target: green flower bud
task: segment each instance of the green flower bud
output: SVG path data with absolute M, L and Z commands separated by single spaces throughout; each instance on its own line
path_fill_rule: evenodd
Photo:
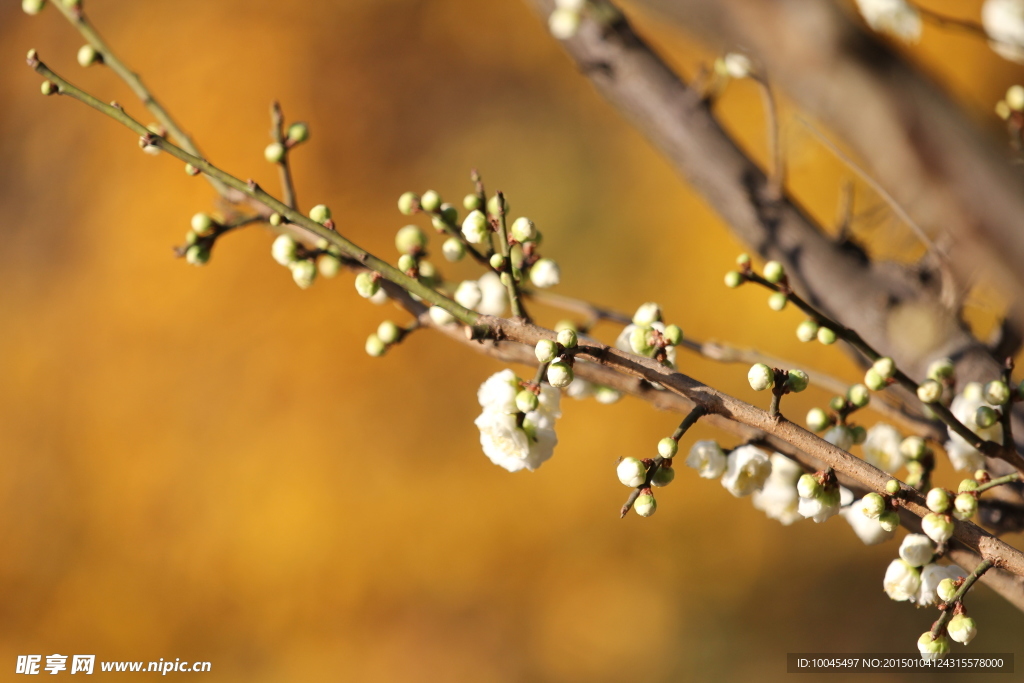
M 640 486 L 645 482 L 647 470 L 643 462 L 636 458 L 626 457 L 619 462 L 616 469 L 616 473 L 621 483 L 626 486 L 633 488 Z
M 650 328 L 638 326 L 630 333 L 630 346 L 633 352 L 637 354 L 650 357 L 654 353 L 655 349 L 650 340 Z
M 533 240 L 537 234 L 536 226 L 531 220 L 525 217 L 520 217 L 512 224 L 511 229 L 512 237 L 519 242 L 527 242 Z
M 909 461 L 906 465 L 907 472 L 906 483 L 910 486 L 916 488 L 920 485 L 927 472 L 922 463 L 917 461 Z
M 190 176 L 196 176 L 200 174 L 201 170 L 195 166 L 189 163 L 185 163 L 185 172 Z
M 190 246 L 194 244 L 199 240 L 199 236 L 193 231 L 189 230 L 185 236 L 185 240 L 186 244 Z
M 398 210 L 404 215 L 413 215 L 419 207 L 420 199 L 419 195 L 413 192 L 405 192 L 398 198 Z
M 993 405 L 1005 405 L 1010 399 L 1010 390 L 1006 383 L 1000 380 L 989 381 L 984 387 L 983 394 L 985 401 Z
M 384 344 L 389 345 L 396 343 L 401 338 L 402 332 L 398 325 L 388 319 L 379 324 L 377 335 Z
M 670 345 L 677 346 L 682 342 L 683 337 L 683 333 L 680 327 L 674 324 L 669 324 L 664 330 L 663 335 Z
M 978 510 L 978 501 L 974 494 L 966 493 L 959 493 L 954 500 L 954 516 L 961 520 L 966 520 L 972 518 Z
M 215 224 L 213 220 L 208 214 L 200 212 L 193 215 L 191 222 L 192 230 L 199 235 L 205 235 L 210 233 Z
M 866 429 L 860 425 L 856 425 L 850 428 L 850 433 L 854 444 L 861 444 L 865 441 L 867 434 Z
M 761 391 L 769 388 L 773 386 L 775 379 L 774 371 L 768 366 L 762 363 L 757 363 L 752 366 L 748 372 L 748 381 L 752 389 L 756 391 Z
M 102 58 L 92 45 L 86 44 L 79 49 L 77 55 L 77 60 L 81 67 L 88 67 L 93 64 L 101 62 Z
M 926 515 L 922 520 L 922 531 L 937 544 L 942 544 L 949 540 L 952 536 L 954 525 L 951 519 L 945 516 L 934 512 Z
M 539 404 L 539 400 L 537 395 L 530 390 L 524 389 L 519 392 L 516 396 L 516 404 L 519 411 L 525 413 L 531 412 L 538 409 Z
M 784 309 L 788 303 L 788 299 L 787 295 L 781 292 L 774 292 L 769 296 L 768 301 L 769 308 L 775 311 L 780 311 Z
M 850 387 L 847 392 L 847 399 L 854 407 L 861 408 L 867 406 L 870 401 L 870 394 L 867 386 L 863 384 L 857 384 Z
M 656 487 L 663 487 L 669 485 L 674 479 L 675 475 L 675 471 L 673 468 L 662 465 L 655 473 L 652 478 L 652 485 Z
M 864 385 L 869 389 L 873 391 L 881 391 L 887 386 L 887 382 L 873 366 L 865 372 L 864 381 Z
M 283 217 L 278 213 L 275 212 L 270 215 L 268 221 L 271 226 L 276 227 L 280 226 L 284 221 Z
M 728 271 L 725 276 L 724 281 L 727 287 L 732 288 L 736 288 L 743 284 L 745 280 L 744 276 L 739 271 Z
M 476 211 L 482 209 L 482 203 L 478 195 L 474 194 L 468 194 L 464 197 L 463 204 L 464 208 L 468 211 Z
M 861 510 L 865 516 L 873 519 L 877 519 L 881 513 L 885 511 L 886 507 L 886 501 L 879 493 L 871 492 L 864 496 L 861 502 Z
M 940 382 L 952 378 L 955 371 L 955 367 L 951 359 L 947 358 L 944 358 L 933 361 L 929 366 L 927 372 L 927 377 Z
M 556 388 L 563 388 L 572 383 L 574 377 L 572 367 L 564 361 L 560 360 L 554 360 L 549 365 L 546 373 L 549 384 Z
M 211 254 L 209 246 L 202 243 L 197 243 L 190 246 L 186 251 L 186 260 L 189 264 L 197 266 L 205 265 L 209 261 Z
M 265 158 L 269 163 L 276 164 L 281 163 L 285 157 L 285 149 L 283 145 L 277 142 L 272 142 L 265 147 L 264 154 Z
M 932 512 L 939 513 L 944 513 L 948 510 L 950 502 L 949 495 L 947 491 L 941 488 L 936 487 L 931 489 L 926 496 L 926 505 Z
M 418 264 L 416 257 L 410 254 L 402 254 L 397 261 L 397 266 L 399 270 L 406 273 L 410 273 L 417 270 Z
M 890 510 L 886 510 L 879 515 L 878 520 L 880 527 L 887 532 L 893 532 L 899 525 L 899 515 L 894 511 Z
M 656 510 L 657 504 L 653 495 L 649 493 L 643 493 L 637 497 L 634 503 L 634 509 L 641 517 L 648 517 L 654 514 Z
M 917 395 L 920 400 L 925 403 L 932 403 L 940 400 L 942 393 L 942 386 L 937 381 L 929 379 L 918 386 L 917 391 Z
M 395 239 L 395 245 L 400 254 L 418 254 L 424 251 L 427 244 L 427 237 L 419 227 L 415 225 L 407 225 L 397 231 Z
M 924 440 L 920 437 L 916 436 L 910 436 L 902 440 L 900 447 L 900 452 L 907 458 L 911 460 L 917 460 L 923 457 L 927 452 L 927 447 Z
M 565 329 L 557 333 L 557 342 L 567 349 L 576 347 L 578 342 L 577 335 L 575 331 L 571 329 Z
M 785 270 L 781 263 L 774 261 L 770 261 L 765 264 L 763 272 L 763 277 L 769 282 L 775 284 L 779 283 L 785 275 Z
M 975 491 L 979 488 L 979 483 L 973 479 L 963 479 L 960 483 L 958 489 L 958 493 L 963 493 L 968 492 Z
M 525 261 L 525 253 L 521 244 L 515 244 L 510 247 L 509 257 L 515 270 L 521 271 L 523 269 Z
M 951 601 L 955 596 L 958 589 L 953 579 L 949 578 L 945 578 L 940 581 L 937 587 L 936 591 L 939 598 L 942 602 L 947 603 Z
M 456 207 L 449 203 L 442 203 L 440 207 L 440 212 L 442 217 L 446 223 L 454 226 L 458 224 L 458 211 Z
M 817 338 L 820 343 L 824 345 L 830 345 L 836 342 L 836 333 L 832 329 L 825 327 L 820 327 L 817 333 Z
M 324 223 L 331 218 L 331 210 L 325 205 L 319 204 L 312 208 L 309 213 L 309 218 L 315 222 L 323 224 Z
M 39 13 L 45 6 L 45 0 L 22 0 L 22 8 L 25 13 L 33 16 Z
M 950 646 L 948 638 L 943 634 L 938 637 L 933 639 L 930 631 L 927 631 L 919 637 L 918 646 L 921 653 L 924 657 L 933 659 L 948 654 L 950 650 Z
M 334 254 L 328 253 L 322 253 L 317 257 L 316 264 L 318 273 L 324 277 L 329 279 L 334 278 L 340 272 L 341 266 L 341 262 Z
M 978 408 L 975 415 L 975 421 L 979 427 L 983 429 L 991 427 L 997 423 L 999 419 L 999 415 L 992 407 L 982 405 Z
M 370 334 L 366 340 L 365 349 L 367 354 L 372 357 L 380 357 L 386 352 L 387 346 L 378 336 L 377 334 Z
M 814 475 L 805 473 L 797 480 L 797 492 L 800 497 L 810 499 L 817 498 L 824 490 L 821 484 Z
M 504 269 L 505 259 L 503 255 L 499 253 L 495 253 L 490 257 L 489 262 L 491 268 L 497 271 L 500 271 Z
M 736 257 L 736 264 L 742 267 L 748 266 L 751 262 L 751 258 L 749 254 L 745 253 L 742 253 Z
M 490 232 L 490 228 L 487 220 L 483 213 L 478 210 L 474 210 L 467 215 L 462 224 L 462 232 L 467 242 L 474 244 L 484 243 L 489 238 Z
M 298 245 L 292 238 L 287 235 L 279 235 L 274 241 L 272 245 L 272 257 L 279 265 L 288 266 L 296 259 Z
M 798 393 L 806 389 L 809 383 L 809 377 L 804 371 L 796 369 L 790 369 L 787 375 L 786 384 L 791 392 Z
M 313 283 L 317 274 L 317 270 L 315 265 L 312 260 L 303 259 L 294 261 L 290 266 L 294 282 L 302 289 L 308 289 Z
M 649 326 L 656 322 L 662 321 L 662 311 L 658 303 L 652 302 L 648 302 L 641 305 L 634 314 L 632 321 L 635 325 L 644 326 Z
M 833 410 L 837 412 L 844 411 L 847 407 L 847 401 L 845 397 L 841 396 L 834 396 L 829 403 L 829 407 Z
M 358 294 L 364 298 L 372 298 L 380 289 L 380 283 L 373 273 L 364 271 L 356 275 L 355 280 L 355 288 Z
M 980 483 L 987 483 L 990 479 L 990 474 L 986 470 L 982 469 L 977 469 L 973 475 L 976 481 Z
M 309 128 L 307 124 L 303 122 L 297 122 L 290 125 L 287 130 L 286 135 L 287 140 L 293 144 L 298 144 L 307 141 L 309 137 Z
M 558 354 L 558 349 L 556 343 L 550 340 L 544 339 L 538 341 L 535 347 L 535 355 L 539 363 L 547 363 L 553 361 Z
M 449 237 L 442 245 L 442 252 L 446 260 L 450 262 L 458 262 L 466 255 L 466 249 L 462 242 L 456 237 Z
M 901 490 L 901 486 L 898 480 L 894 479 L 891 479 L 886 482 L 885 488 L 887 493 L 894 496 L 898 494 Z
M 433 190 L 429 190 L 423 194 L 420 200 L 420 206 L 425 212 L 433 213 L 440 210 L 442 199 L 439 193 Z
M 875 361 L 872 367 L 879 375 L 882 379 L 887 380 L 892 378 L 896 371 L 896 367 L 892 358 L 888 357 L 882 357 Z
M 59 92 L 59 87 L 55 84 L 49 80 L 44 80 L 41 84 L 41 90 L 42 94 L 47 96 L 52 95 Z
M 832 421 L 823 409 L 819 408 L 811 408 L 807 414 L 806 423 L 810 430 L 816 432 L 821 432 L 830 426 Z
M 488 201 L 487 205 L 488 213 L 492 216 L 496 217 L 499 216 L 499 212 L 503 213 L 507 216 L 509 209 L 509 202 L 504 197 L 500 205 L 498 194 L 494 194 Z
M 819 326 L 816 321 L 808 319 L 799 324 L 796 330 L 796 337 L 802 342 L 809 342 L 815 339 L 819 330 Z
M 661 457 L 666 458 L 671 458 L 675 456 L 678 450 L 678 442 L 674 439 L 670 437 L 665 437 L 658 442 L 658 452 Z

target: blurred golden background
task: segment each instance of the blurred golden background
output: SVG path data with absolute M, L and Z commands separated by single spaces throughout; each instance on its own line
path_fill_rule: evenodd
M 52 8 L 31 19 L 9 1 L 0 10 L 0 232 L 0 454 L 0 671 L 12 672 L 17 654 L 94 653 L 99 660 L 206 659 L 218 681 L 472 681 L 781 680 L 788 652 L 910 651 L 935 614 L 887 600 L 880 583 L 897 543 L 864 549 L 843 520 L 784 528 L 715 484 L 682 470 L 652 519 L 617 519 L 626 492 L 613 473 L 618 457 L 648 453 L 678 420 L 627 399 L 611 407 L 565 399 L 555 457 L 536 472 L 511 474 L 489 463 L 478 445 L 476 387 L 501 366 L 431 333 L 418 333 L 380 360 L 364 355 L 364 338 L 386 317 L 405 322 L 402 312 L 365 303 L 345 275 L 302 292 L 269 256 L 271 234 L 257 227 L 227 236 L 202 270 L 171 258 L 195 211 L 212 209 L 213 191 L 174 160 L 141 155 L 132 134 L 73 101 L 39 96 L 39 78 L 22 64 L 29 47 L 70 80 L 148 120 L 128 89 L 102 66 L 83 71 L 73 59 L 82 40 Z M 310 122 L 312 140 L 293 156 L 300 203 L 329 203 L 344 235 L 394 261 L 393 234 L 408 221 L 394 209 L 399 193 L 434 188 L 453 201 L 466 193 L 471 166 L 545 232 L 545 253 L 562 264 L 562 292 L 627 310 L 654 298 L 690 336 L 756 347 L 854 382 L 859 372 L 838 349 L 798 344 L 796 312 L 770 313 L 759 291 L 726 291 L 720 280 L 741 248 L 706 206 L 574 70 L 540 20 L 520 0 L 172 1 L 85 0 L 100 30 L 222 168 L 276 189 L 276 173 L 263 159 L 271 100 L 279 98 L 289 119 Z M 1023 74 L 971 36 L 926 25 L 923 43 L 907 51 L 998 137 L 992 106 Z M 842 182 L 852 175 L 785 110 L 784 117 L 790 188 L 818 219 L 832 225 Z M 1019 652 L 1023 616 L 983 588 L 971 602 L 980 630 L 973 652 Z M 731 83 L 717 106 L 725 122 L 757 159 L 765 159 L 763 113 L 754 84 Z M 715 56 L 656 18 L 637 13 L 637 22 L 688 76 Z M 882 210 L 853 229 L 884 257 L 916 252 L 910 233 Z M 681 370 L 757 404 L 742 369 L 681 355 Z M 814 389 L 787 401 L 793 416 L 826 402 L 829 394 Z M 976 18 L 978 2 L 935 1 L 929 7 Z M 972 320 L 991 325 L 994 294 L 979 292 Z M 858 182 L 857 210 L 869 212 L 881 202 Z M 445 270 L 451 279 L 476 276 L 467 262 Z M 730 438 L 699 427 L 681 445 L 699 438 Z M 564 316 L 539 310 L 548 323 Z

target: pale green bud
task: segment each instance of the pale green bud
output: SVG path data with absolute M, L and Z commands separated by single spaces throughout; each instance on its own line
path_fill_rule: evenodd
M 464 197 L 463 204 L 464 208 L 468 211 L 476 211 L 482 209 L 482 203 L 478 195 L 474 194 L 468 194 Z
M 192 230 L 199 235 L 205 235 L 210 233 L 215 224 L 212 218 L 206 213 L 199 212 L 193 215 L 191 222 Z
M 976 481 L 980 483 L 986 483 L 990 480 L 990 476 L 988 472 L 984 469 L 977 469 L 973 475 Z
M 658 442 L 658 452 L 661 457 L 666 458 L 671 458 L 675 456 L 678 450 L 678 442 L 674 439 L 670 437 L 665 437 Z
M 537 395 L 530 390 L 524 389 L 519 392 L 516 396 L 516 404 L 519 411 L 525 413 L 531 412 L 538 409 L 539 404 L 539 400 Z
M 786 384 L 790 391 L 796 393 L 804 391 L 807 387 L 809 383 L 809 378 L 806 372 L 796 369 L 791 369 L 787 375 Z
M 556 343 L 550 340 L 542 339 L 535 345 L 535 355 L 539 363 L 547 363 L 553 361 L 558 354 L 558 349 Z
M 645 493 L 638 496 L 634 503 L 634 509 L 641 517 L 649 517 L 656 511 L 657 505 L 656 501 L 653 495 L 649 493 Z
M 937 544 L 941 544 L 947 541 L 952 537 L 954 526 L 952 520 L 947 517 L 933 512 L 925 516 L 922 520 L 922 531 Z
M 280 226 L 284 221 L 283 217 L 278 213 L 275 212 L 270 215 L 268 221 L 271 226 L 276 227 Z
M 818 323 L 816 321 L 808 319 L 799 324 L 796 330 L 796 337 L 802 342 L 809 342 L 815 339 L 818 333 L 819 327 Z
M 742 267 L 748 266 L 751 262 L 751 258 L 749 254 L 745 253 L 742 253 L 737 256 L 736 260 L 736 264 Z
M 309 213 L 309 218 L 315 222 L 323 224 L 324 223 L 331 218 L 331 211 L 326 205 L 320 204 L 312 208 Z
M 748 370 L 748 381 L 752 389 L 756 391 L 761 391 L 769 388 L 773 386 L 775 379 L 774 371 L 768 366 L 762 363 L 756 363 Z
M 566 387 L 572 382 L 574 377 L 572 367 L 564 361 L 560 360 L 554 360 L 549 365 L 547 371 L 547 380 L 554 388 L 562 388 Z
M 683 337 L 683 333 L 680 327 L 671 323 L 664 330 L 663 335 L 670 345 L 677 346 L 682 342 Z
M 944 358 L 933 361 L 929 366 L 927 372 L 927 377 L 940 382 L 952 378 L 955 371 L 955 367 L 951 359 L 947 358 Z
M 403 272 L 408 273 L 415 271 L 418 266 L 418 262 L 415 256 L 408 254 L 402 254 L 397 261 L 397 268 Z
M 650 340 L 650 328 L 638 326 L 630 333 L 630 346 L 633 352 L 639 355 L 647 356 L 651 356 L 655 350 Z
M 810 430 L 816 432 L 821 432 L 831 425 L 831 420 L 824 410 L 820 408 L 811 408 L 807 414 L 806 423 Z
M 389 345 L 396 343 L 401 338 L 402 332 L 398 325 L 388 319 L 379 324 L 377 335 L 384 344 Z
M 1010 399 L 1010 390 L 1006 383 L 1000 380 L 989 381 L 984 387 L 983 394 L 985 401 L 993 405 L 1005 405 Z
M 503 255 L 499 253 L 495 253 L 490 257 L 489 262 L 491 268 L 497 271 L 503 270 L 505 262 L 505 259 Z
M 958 489 L 958 493 L 962 493 L 974 491 L 978 489 L 979 485 L 978 481 L 971 479 L 965 479 L 960 482 Z
M 873 366 L 865 372 L 864 381 L 864 385 L 869 389 L 873 391 L 881 391 L 887 386 L 887 382 Z
M 500 212 L 507 215 L 509 209 L 509 203 L 507 199 L 504 199 L 499 205 L 499 198 L 497 194 L 494 194 L 488 201 L 487 205 L 488 213 L 496 218 Z
M 765 264 L 763 272 L 763 277 L 769 282 L 775 284 L 779 283 L 785 275 L 785 270 L 781 263 L 774 261 L 770 261 Z
M 197 243 L 190 246 L 186 251 L 186 260 L 189 264 L 197 266 L 205 265 L 209 261 L 211 254 L 209 246 L 202 243 Z
M 942 387 L 937 381 L 928 379 L 917 387 L 917 395 L 920 400 L 925 403 L 931 403 L 936 402 L 941 398 L 942 392 Z
M 536 226 L 529 218 L 521 217 L 512 223 L 511 230 L 512 237 L 519 242 L 527 242 L 533 240 L 537 234 Z
M 939 598 L 942 602 L 947 603 L 951 601 L 955 596 L 958 589 L 953 578 L 945 578 L 940 581 L 937 587 L 936 591 Z
M 884 498 L 879 494 L 875 492 L 870 492 L 864 496 L 861 502 L 861 511 L 865 516 L 876 520 L 886 508 L 886 503 Z
M 187 245 L 193 245 L 199 240 L 199 236 L 193 231 L 189 230 L 185 236 L 185 241 Z
M 54 83 L 49 80 L 44 80 L 40 86 L 42 94 L 47 96 L 52 95 L 59 92 L 59 87 Z
M 287 140 L 294 144 L 298 144 L 306 141 L 309 137 L 309 128 L 307 124 L 303 122 L 297 122 L 290 125 L 287 130 L 286 135 Z
M 926 505 L 933 513 L 945 513 L 949 508 L 950 501 L 948 492 L 941 488 L 936 487 L 931 489 L 926 496 Z
M 363 271 L 356 275 L 355 280 L 355 288 L 358 294 L 364 298 L 371 298 L 380 290 L 380 283 L 373 273 Z
M 380 357 L 386 352 L 387 346 L 378 336 L 377 334 L 372 334 L 367 337 L 365 347 L 366 353 L 372 357 Z
M 859 425 L 850 427 L 850 434 L 854 444 L 862 444 L 866 440 L 867 432 L 863 426 Z
M 949 653 L 950 649 L 949 639 L 945 635 L 941 635 L 933 640 L 930 630 L 921 635 L 918 642 L 918 646 L 921 653 L 925 658 L 934 659 Z
M 781 292 L 774 292 L 769 296 L 768 301 L 769 308 L 775 311 L 780 311 L 784 309 L 788 303 L 788 299 L 787 295 Z
M 423 194 L 420 200 L 420 205 L 423 210 L 430 213 L 439 211 L 442 203 L 442 199 L 439 193 L 433 190 L 429 190 Z
M 616 473 L 620 482 L 624 485 L 633 488 L 640 486 L 645 482 L 647 470 L 643 462 L 636 458 L 628 457 L 623 459 L 617 464 Z
M 663 487 L 668 485 L 675 479 L 675 469 L 661 465 L 652 478 L 652 485 L 656 487 Z
M 917 460 L 923 457 L 927 452 L 927 447 L 925 441 L 921 437 L 915 436 L 910 436 L 902 440 L 900 447 L 900 452 L 907 458 L 911 460 Z
M 510 247 L 509 256 L 510 259 L 514 268 L 518 270 L 522 270 L 525 262 L 525 253 L 521 244 L 515 244 Z
M 442 252 L 446 260 L 450 262 L 456 262 L 461 260 L 466 254 L 466 250 L 461 240 L 456 237 L 449 237 L 442 245 Z
M 404 215 L 413 215 L 418 207 L 419 207 L 420 199 L 419 195 L 413 192 L 405 192 L 398 198 L 398 210 Z
M 736 288 L 743 284 L 745 280 L 744 276 L 739 271 L 728 271 L 725 276 L 724 281 L 727 287 L 732 288 Z
M 886 510 L 879 515 L 878 520 L 880 527 L 887 532 L 893 532 L 899 525 L 899 515 L 894 511 L 890 510 Z
M 272 245 L 272 258 L 279 264 L 283 266 L 289 266 L 296 258 L 298 245 L 292 238 L 287 235 L 279 235 L 274 241 Z
M 890 379 L 894 376 L 896 369 L 893 359 L 889 357 L 882 357 L 875 361 L 872 367 L 884 380 Z
M 79 49 L 77 55 L 77 60 L 81 67 L 88 67 L 96 63 L 102 62 L 102 58 L 101 56 L 92 45 L 85 44 Z
M 467 215 L 462 224 L 462 232 L 467 242 L 474 244 L 479 244 L 485 242 L 490 234 L 490 230 L 488 222 L 482 211 L 474 210 Z
M 975 415 L 975 421 L 979 427 L 983 429 L 991 427 L 999 421 L 999 415 L 992 407 L 982 405 L 978 408 Z
M 977 499 L 972 493 L 959 493 L 954 500 L 955 516 L 961 520 L 966 520 L 971 518 L 976 514 L 978 507 L 978 503 Z
M 885 488 L 887 493 L 894 496 L 898 494 L 901 490 L 901 486 L 899 481 L 895 479 L 891 479 L 886 482 Z
M 829 405 L 831 409 L 837 412 L 844 410 L 847 406 L 847 401 L 845 397 L 841 396 L 834 396 L 830 401 Z
M 798 495 L 803 498 L 813 499 L 818 497 L 824 490 L 821 484 L 815 476 L 811 474 L 805 473 L 798 479 L 797 488 Z
M 265 158 L 269 163 L 276 164 L 281 163 L 285 157 L 285 149 L 283 145 L 277 142 L 272 142 L 265 147 L 264 154 Z
M 648 302 L 641 305 L 637 310 L 632 319 L 633 323 L 640 326 L 649 326 L 656 322 L 662 321 L 662 312 L 660 306 L 654 302 Z
M 317 274 L 317 270 L 315 265 L 312 260 L 302 260 L 294 261 L 290 266 L 294 282 L 302 289 L 308 289 L 313 283 Z
M 567 349 L 576 347 L 578 343 L 577 335 L 575 331 L 571 329 L 565 329 L 558 332 L 557 337 L 557 342 Z
M 45 0 L 22 0 L 22 8 L 25 13 L 33 16 L 39 13 L 44 8 L 46 3 Z
M 322 253 L 317 258 L 316 264 L 318 273 L 324 277 L 329 279 L 334 278 L 340 272 L 341 266 L 341 261 L 335 255 L 328 253 Z
M 422 252 L 425 248 L 427 244 L 427 237 L 419 227 L 415 225 L 407 225 L 398 230 L 395 237 L 395 245 L 400 254 L 417 254 Z
M 850 387 L 847 392 L 847 399 L 854 407 L 861 408 L 867 406 L 870 400 L 870 394 L 868 388 L 863 384 L 857 384 Z
M 820 327 L 817 333 L 817 339 L 821 344 L 828 345 L 835 343 L 836 339 L 836 333 L 832 329 L 825 327 Z
M 202 172 L 200 169 L 190 163 L 185 163 L 185 170 L 188 175 L 193 177 L 198 175 Z

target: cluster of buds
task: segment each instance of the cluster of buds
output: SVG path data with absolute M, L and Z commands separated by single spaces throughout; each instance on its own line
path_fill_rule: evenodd
M 294 282 L 302 289 L 309 289 L 319 273 L 328 278 L 334 277 L 341 269 L 340 254 L 330 248 L 325 240 L 314 250 L 299 243 L 287 234 L 281 234 L 274 240 L 271 250 L 272 257 L 277 263 L 290 269 Z M 309 216 L 312 220 L 325 225 L 331 222 L 331 211 L 326 205 L 316 205 L 310 211 Z M 275 227 L 283 225 L 283 219 L 278 213 L 270 216 L 270 224 Z
M 556 388 L 566 388 L 574 381 L 573 367 L 574 363 L 574 351 L 578 345 L 578 339 L 575 330 L 567 327 L 557 332 L 556 341 L 544 339 L 539 341 L 535 347 L 535 355 L 539 363 L 547 364 L 546 377 L 549 384 Z
M 924 403 L 940 403 L 948 405 L 953 395 L 955 386 L 955 367 L 951 359 L 943 358 L 932 362 L 929 366 L 926 374 L 927 378 L 917 387 L 917 397 Z
M 658 457 L 640 460 L 632 457 L 623 458 L 617 466 L 616 473 L 621 483 L 626 486 L 641 489 L 633 503 L 633 509 L 641 516 L 648 517 L 656 511 L 657 504 L 651 488 L 668 486 L 675 479 L 675 471 L 672 466 L 674 458 L 678 450 L 678 439 L 666 436 L 657 443 Z
M 855 384 L 848 388 L 846 396 L 836 395 L 829 402 L 829 411 L 816 407 L 809 410 L 805 420 L 808 429 L 817 433 L 824 432 L 823 439 L 844 450 L 848 450 L 854 445 L 863 443 L 867 437 L 868 431 L 861 425 L 849 424 L 848 419 L 852 414 L 868 405 L 870 401 L 870 393 L 864 384 Z
M 900 445 L 900 452 L 905 457 L 907 474 L 905 483 L 920 490 L 926 488 L 935 465 L 935 459 L 934 452 L 921 437 L 912 435 L 903 440 Z
M 179 256 L 184 256 L 189 264 L 199 266 L 205 265 L 210 259 L 212 247 L 218 234 L 223 230 L 223 224 L 205 212 L 198 212 L 191 217 L 190 229 L 185 236 L 185 246 L 177 250 Z
M 895 509 L 894 499 L 890 496 L 898 495 L 900 490 L 899 483 L 894 479 L 887 483 L 887 496 L 874 492 L 869 492 L 859 501 L 860 511 L 864 517 L 877 520 L 881 529 L 886 532 L 893 532 L 899 525 L 899 516 Z M 888 485 L 895 482 L 895 487 Z
M 812 474 L 808 473 L 801 475 L 797 482 L 797 492 L 799 497 L 798 510 L 801 516 L 812 519 L 818 524 L 839 513 L 841 500 L 840 491 L 837 478 L 831 469 Z
M 673 324 L 665 325 L 661 308 L 656 302 L 646 302 L 639 307 L 632 318 L 631 324 L 625 327 L 618 337 L 616 347 L 645 357 L 652 358 L 669 367 L 675 367 L 676 347 L 682 342 L 683 332 L 679 326 Z
M 301 122 L 297 122 L 290 125 L 284 133 L 280 141 L 275 140 L 266 146 L 264 152 L 265 159 L 270 163 L 275 164 L 279 164 L 285 161 L 287 154 L 291 149 L 300 144 L 306 142 L 309 138 L 309 129 L 308 124 Z
M 376 332 L 369 335 L 366 341 L 365 347 L 366 353 L 372 357 L 378 357 L 384 355 L 391 346 L 400 342 L 411 330 L 402 328 L 392 321 L 386 319 L 378 327 Z
M 799 393 L 806 389 L 809 383 L 809 378 L 805 371 L 797 369 L 786 370 L 774 369 L 763 363 L 755 363 L 748 371 L 748 382 L 754 391 L 762 391 L 770 388 L 783 394 L 788 393 Z

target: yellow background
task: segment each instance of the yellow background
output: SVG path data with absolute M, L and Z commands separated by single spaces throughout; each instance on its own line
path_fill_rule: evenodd
M 478 446 L 476 387 L 502 366 L 430 333 L 418 333 L 380 360 L 364 355 L 363 340 L 386 316 L 404 323 L 404 313 L 359 299 L 347 274 L 300 292 L 269 256 L 270 234 L 260 227 L 226 236 L 202 270 L 171 258 L 195 211 L 212 209 L 213 191 L 171 159 L 142 155 L 132 134 L 69 99 L 40 97 L 38 77 L 21 64 L 29 47 L 70 80 L 148 120 L 125 86 L 101 66 L 84 71 L 73 60 L 81 39 L 52 8 L 32 19 L 8 1 L 0 11 L 0 634 L 0 671 L 12 676 L 16 654 L 96 654 L 99 660 L 208 660 L 214 666 L 206 681 L 559 681 L 780 680 L 787 652 L 910 651 L 936 613 L 888 601 L 880 586 L 896 542 L 865 550 L 842 520 L 784 528 L 718 486 L 682 469 L 652 519 L 616 516 L 627 491 L 613 475 L 619 456 L 647 456 L 678 419 L 628 400 L 611 407 L 565 400 L 555 457 L 535 473 L 510 474 L 489 463 Z M 727 291 L 720 282 L 740 247 L 706 206 L 578 74 L 537 18 L 519 0 L 366 0 L 287 2 L 85 0 L 97 26 L 222 168 L 276 189 L 276 173 L 263 159 L 270 100 L 279 98 L 289 119 L 310 122 L 312 139 L 293 156 L 301 206 L 327 202 L 345 236 L 394 261 L 393 232 L 408 221 L 393 208 L 401 191 L 434 188 L 453 201 L 468 191 L 471 166 L 545 232 L 544 252 L 562 264 L 562 292 L 629 310 L 653 298 L 690 337 L 753 346 L 855 382 L 859 374 L 839 350 L 796 342 L 797 312 L 770 313 L 759 290 Z M 1003 134 L 991 106 L 1023 74 L 970 35 L 929 27 L 910 55 L 954 93 L 995 137 Z M 785 110 L 784 120 L 791 189 L 821 222 L 832 225 L 845 170 Z M 1022 616 L 982 588 L 970 602 L 980 628 L 973 652 L 1019 651 Z M 765 157 L 762 108 L 753 84 L 731 84 L 717 107 L 727 125 L 759 160 Z M 911 235 L 883 210 L 857 222 L 854 231 L 885 256 L 915 252 Z M 637 22 L 688 76 L 712 56 L 648 15 Z M 741 368 L 680 356 L 683 371 L 757 404 Z M 785 402 L 793 416 L 826 402 L 829 395 L 815 389 Z M 999 297 L 979 292 L 972 316 L 985 325 Z M 950 1 L 929 6 L 977 17 L 977 3 Z M 870 211 L 881 202 L 858 183 L 857 211 Z M 445 269 L 451 279 L 476 276 L 469 263 Z M 721 435 L 699 426 L 683 443 Z M 538 310 L 547 324 L 562 316 Z

